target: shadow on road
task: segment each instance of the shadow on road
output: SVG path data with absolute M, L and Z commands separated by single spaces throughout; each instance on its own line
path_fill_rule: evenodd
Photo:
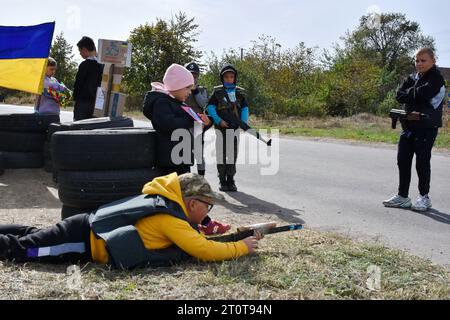
M 433 219 L 439 222 L 446 224 L 450 224 L 450 214 L 440 212 L 440 211 L 433 209 L 432 209 L 425 213 L 419 213 L 425 216 Z
M 286 222 L 293 223 L 305 224 L 305 221 L 299 217 L 299 210 L 294 210 L 281 207 L 276 204 L 265 201 L 257 198 L 251 195 L 246 194 L 241 192 L 235 193 L 227 193 L 228 196 L 237 201 L 241 203 L 241 205 L 237 205 L 229 202 L 221 203 L 222 206 L 235 213 L 240 214 L 250 214 L 255 213 L 275 215 Z

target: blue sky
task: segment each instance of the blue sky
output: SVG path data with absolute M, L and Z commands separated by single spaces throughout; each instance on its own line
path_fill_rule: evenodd
M 293 47 L 301 41 L 305 42 L 308 47 L 317 46 L 321 49 L 328 48 L 349 30 L 353 30 L 358 24 L 359 18 L 368 12 L 369 8 L 376 8 L 382 12 L 401 12 L 406 14 L 407 18 L 419 22 L 424 33 L 435 37 L 438 50 L 439 66 L 450 66 L 450 2 L 442 0 L 419 1 L 419 0 L 370 1 L 342 0 L 338 2 L 321 0 L 309 1 L 301 0 L 297 1 L 289 0 L 250 0 L 246 1 L 230 0 L 225 1 L 205 0 L 130 0 L 126 1 L 110 0 L 70 1 L 65 0 L 49 1 L 2 0 L 2 25 L 30 25 L 50 21 L 56 21 L 56 33 L 63 31 L 70 43 L 74 45 L 84 35 L 89 35 L 96 40 L 99 38 L 125 40 L 132 29 L 147 22 L 153 22 L 158 18 L 168 18 L 180 11 L 184 11 L 191 17 L 195 17 L 200 29 L 198 49 L 207 53 L 212 51 L 220 55 L 224 49 L 232 48 L 249 47 L 253 41 L 263 34 L 275 37 L 284 48 Z

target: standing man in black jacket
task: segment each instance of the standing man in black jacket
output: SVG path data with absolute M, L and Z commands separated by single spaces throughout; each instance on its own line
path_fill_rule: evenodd
M 398 162 L 400 181 L 398 194 L 390 199 L 383 202 L 386 207 L 403 208 L 411 208 L 415 211 L 425 212 L 433 207 L 429 196 L 431 175 L 431 160 L 432 150 L 438 133 L 438 129 L 442 127 L 442 118 L 445 93 L 445 81 L 436 65 L 435 52 L 429 48 L 422 48 L 416 54 L 416 66 L 417 72 L 409 76 L 397 93 L 397 101 L 405 105 L 406 111 L 409 115 L 408 119 L 402 120 L 403 131 L 401 135 L 398 150 Z M 419 187 L 420 195 L 414 205 L 409 197 L 409 190 L 411 179 L 411 171 L 414 154 L 416 155 L 416 168 L 419 180 Z M 427 115 L 426 119 L 420 116 L 421 113 Z
M 99 63 L 96 57 L 96 49 L 94 41 L 88 37 L 83 37 L 77 44 L 80 54 L 84 60 L 80 65 L 76 77 L 73 95 L 75 101 L 74 112 L 74 121 L 76 121 L 93 118 L 97 89 L 101 84 L 103 72 L 103 65 Z

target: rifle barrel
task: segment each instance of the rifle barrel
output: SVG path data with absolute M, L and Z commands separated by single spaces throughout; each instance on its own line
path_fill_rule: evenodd
M 255 230 L 245 230 L 247 231 L 238 232 L 228 235 L 216 237 L 208 238 L 210 240 L 218 242 L 235 242 L 243 240 L 254 235 Z M 299 224 L 294 224 L 296 225 L 291 225 L 279 227 L 272 228 L 265 232 L 264 233 L 265 235 L 286 232 L 290 231 L 301 230 L 303 229 L 303 225 Z

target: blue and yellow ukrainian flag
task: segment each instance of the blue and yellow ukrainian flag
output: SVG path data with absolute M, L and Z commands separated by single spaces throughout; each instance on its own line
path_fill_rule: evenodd
M 54 22 L 50 23 L 46 23 L 34 26 L 15 27 L 5 26 L 0 26 L 0 87 L 4 87 L 8 88 L 37 94 L 41 94 L 43 90 L 43 82 L 55 26 Z

